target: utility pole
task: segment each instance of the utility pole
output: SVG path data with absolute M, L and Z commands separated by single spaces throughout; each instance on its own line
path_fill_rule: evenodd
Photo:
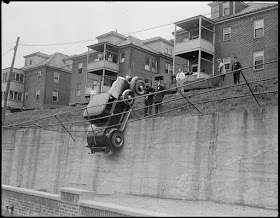
M 2 125 L 4 125 L 5 117 L 6 110 L 7 104 L 7 99 L 10 88 L 11 74 L 12 76 L 13 68 L 14 64 L 17 50 L 18 44 L 20 37 L 18 37 L 17 40 L 16 45 L 14 49 L 14 55 L 13 57 L 11 66 L 9 76 L 8 74 L 8 78 L 6 90 L 4 98 L 4 105 L 2 113 Z

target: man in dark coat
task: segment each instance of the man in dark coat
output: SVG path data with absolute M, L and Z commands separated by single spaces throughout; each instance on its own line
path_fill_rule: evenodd
M 159 111 L 162 112 L 162 101 L 165 94 L 166 93 L 162 90 L 166 90 L 165 89 L 164 85 L 161 84 L 160 80 L 156 81 L 155 82 L 155 93 L 154 97 L 155 109 L 155 114 L 158 114 Z
M 145 95 L 148 94 L 149 94 L 151 95 L 145 96 L 145 101 L 144 116 L 151 115 L 152 113 L 152 109 L 154 94 L 152 94 L 150 93 L 154 93 L 154 88 L 148 85 L 145 88 Z
M 232 66 L 232 71 L 234 71 L 233 73 L 234 81 L 234 85 L 239 84 L 240 84 L 240 75 L 242 66 L 241 65 L 239 61 L 237 61 L 237 57 L 235 55 L 234 60 L 234 62 Z M 238 70 L 239 69 L 241 70 Z

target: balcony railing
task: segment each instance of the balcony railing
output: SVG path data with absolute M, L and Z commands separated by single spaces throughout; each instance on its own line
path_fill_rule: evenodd
M 87 71 L 94 71 L 99 70 L 104 68 L 110 70 L 110 71 L 119 72 L 119 64 L 109 61 L 105 60 L 100 60 L 102 61 L 96 61 L 88 63 Z
M 214 44 L 210 42 L 203 39 L 198 38 L 196 39 L 195 39 L 178 43 L 176 43 L 175 51 L 175 55 L 189 52 L 200 49 L 202 49 L 211 54 L 214 54 Z

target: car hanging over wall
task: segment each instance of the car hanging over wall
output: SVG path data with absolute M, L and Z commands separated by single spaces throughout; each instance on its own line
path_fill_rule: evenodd
M 130 82 L 123 77 L 119 76 L 113 84 L 109 91 L 106 93 L 101 93 L 93 96 L 89 102 L 82 116 L 91 123 L 88 128 L 87 137 L 87 144 L 84 145 L 92 151 L 88 154 L 106 154 L 110 155 L 117 149 L 121 149 L 124 144 L 124 139 L 123 132 L 132 109 L 134 102 L 134 98 L 135 94 L 142 95 L 146 92 L 144 91 L 145 85 L 143 79 L 136 76 L 132 78 Z

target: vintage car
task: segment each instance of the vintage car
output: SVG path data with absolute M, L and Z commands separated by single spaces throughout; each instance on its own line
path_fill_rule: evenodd
M 123 132 L 132 109 L 134 102 L 134 98 L 135 94 L 142 95 L 146 92 L 144 91 L 145 85 L 143 79 L 136 76 L 131 79 L 131 82 L 129 82 L 124 78 L 119 76 L 113 84 L 107 93 L 101 93 L 93 96 L 87 106 L 83 114 L 83 117 L 90 122 L 87 134 L 87 142 L 86 147 L 90 148 L 91 152 L 90 154 L 112 154 L 115 149 L 119 149 L 123 147 L 124 143 L 124 139 Z

